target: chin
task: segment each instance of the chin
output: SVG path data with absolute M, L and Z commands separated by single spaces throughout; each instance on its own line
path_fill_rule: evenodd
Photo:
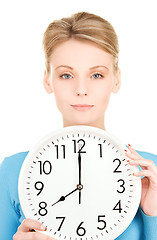
M 81 120 L 78 119 L 76 120 L 71 121 L 73 120 L 68 121 L 68 124 L 64 124 L 67 125 L 71 126 L 78 125 L 82 125 L 93 126 L 95 121 L 88 120 L 86 119 L 87 120 L 79 119 Z

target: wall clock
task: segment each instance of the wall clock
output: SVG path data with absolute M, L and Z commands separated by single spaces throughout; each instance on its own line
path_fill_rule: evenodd
M 84 126 L 71 126 L 53 132 L 41 140 L 28 154 L 21 168 L 19 179 L 19 197 L 21 206 L 25 217 L 35 219 L 41 222 L 48 229 L 45 233 L 57 239 L 80 240 L 112 240 L 119 236 L 128 226 L 133 219 L 139 206 L 141 194 L 141 180 L 132 174 L 138 171 L 138 167 L 130 166 L 123 150 L 127 148 L 122 143 L 113 136 L 105 131 L 94 127 Z

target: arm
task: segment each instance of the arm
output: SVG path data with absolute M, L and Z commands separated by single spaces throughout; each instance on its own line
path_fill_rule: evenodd
M 144 152 L 139 152 L 137 153 L 129 144 L 128 149 L 130 150 L 126 152 L 126 156 L 127 156 L 132 160 L 128 162 L 131 164 L 129 165 L 136 165 L 140 166 L 140 170 L 141 170 L 139 173 L 133 174 L 137 177 L 142 177 L 142 190 L 140 206 L 140 212 L 142 217 L 143 223 L 143 233 L 146 240 L 155 240 L 157 237 L 157 165 L 157 156 L 155 155 Z
M 157 216 L 149 216 L 145 214 L 141 208 L 140 206 L 140 212 L 142 216 L 143 223 L 144 235 L 145 238 L 143 239 L 148 240 L 156 240 L 157 238 Z
M 0 239 L 6 240 L 10 240 L 17 230 L 18 227 L 20 223 L 19 222 L 19 214 L 15 208 L 14 204 L 15 203 L 11 201 L 10 190 L 10 177 L 8 176 L 8 172 L 9 168 L 8 163 L 5 159 L 1 164 L 0 167 L 0 224 L 1 228 L 0 233 Z

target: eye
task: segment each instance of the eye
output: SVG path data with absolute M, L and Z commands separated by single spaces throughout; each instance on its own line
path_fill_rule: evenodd
M 98 79 L 103 77 L 103 75 L 99 73 L 95 73 L 91 76 L 95 79 Z
M 65 79 L 69 79 L 73 77 L 69 74 L 63 74 L 59 77 Z

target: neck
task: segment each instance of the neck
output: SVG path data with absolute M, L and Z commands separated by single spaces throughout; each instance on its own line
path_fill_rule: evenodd
M 88 123 L 83 123 L 79 124 L 81 123 L 77 123 L 67 122 L 64 118 L 63 121 L 63 127 L 65 127 L 77 125 L 81 125 L 90 126 L 102 129 L 102 130 L 106 131 L 105 125 L 104 122 L 104 118 L 105 117 L 101 118 L 94 122 Z

